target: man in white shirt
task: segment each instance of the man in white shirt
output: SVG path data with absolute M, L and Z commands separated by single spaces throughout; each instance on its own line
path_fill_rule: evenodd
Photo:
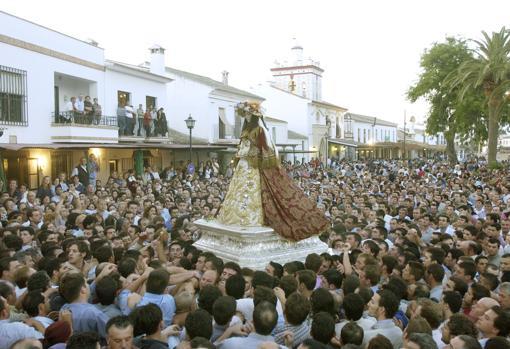
M 66 104 L 66 107 L 64 112 L 60 114 L 61 118 L 60 122 L 68 123 L 72 121 L 74 115 L 78 110 L 76 106 L 76 97 L 72 96 L 70 99 Z
M 76 109 L 81 113 L 85 112 L 84 111 L 84 97 L 83 95 L 79 95 L 78 100 L 76 102 Z
M 278 315 L 274 306 L 267 302 L 262 302 L 256 306 L 253 315 L 253 323 L 255 331 L 250 333 L 247 337 L 234 337 L 226 339 L 220 343 L 217 344 L 217 348 L 222 349 L 237 349 L 241 348 L 250 349 L 257 349 L 263 342 L 274 342 L 275 340 L 271 334 L 277 323 L 278 319 Z
M 136 114 L 131 104 L 126 104 L 125 109 L 126 113 L 125 118 L 126 116 L 126 131 L 127 135 L 133 135 L 134 125 L 134 124 L 136 120 Z

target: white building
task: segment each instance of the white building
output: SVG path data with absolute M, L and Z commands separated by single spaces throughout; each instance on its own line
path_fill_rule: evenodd
M 44 175 L 55 177 L 61 171 L 69 173 L 82 156 L 92 152 L 99 157 L 101 170 L 98 177 L 105 180 L 113 170 L 124 171 L 131 168 L 151 165 L 159 168 L 187 158 L 188 140 L 178 132 L 166 137 L 144 139 L 139 137 L 119 136 L 117 124 L 117 108 L 120 102 L 127 102 L 137 108 L 140 103 L 145 108 L 149 105 L 167 110 L 167 124 L 185 128 L 184 120 L 189 111 L 173 120 L 171 101 L 168 97 L 173 81 L 164 64 L 164 49 L 158 46 L 151 47 L 151 68 L 106 60 L 104 50 L 95 43 L 86 42 L 6 13 L 0 11 L 0 128 L 4 129 L 0 141 L 4 171 L 7 178 L 15 178 L 36 188 Z M 98 99 L 103 111 L 97 118 L 86 118 L 67 111 L 70 99 L 82 95 Z M 203 149 L 202 154 L 222 148 L 207 144 L 208 136 L 206 141 L 194 145 L 194 150 Z M 210 105 L 212 93 L 207 98 L 195 99 L 196 104 Z M 206 130 L 207 126 L 197 122 L 197 131 Z M 222 93 L 218 87 L 216 94 Z
M 295 43 L 291 50 L 293 55 L 291 62 L 278 63 L 271 70 L 273 77 L 273 81 L 256 85 L 251 88 L 253 92 L 265 98 L 263 106 L 267 115 L 274 116 L 287 122 L 289 131 L 298 133 L 307 137 L 308 149 L 299 149 L 305 154 L 304 158 L 308 160 L 312 157 L 326 157 L 328 139 L 342 139 L 344 134 L 343 125 L 343 115 L 347 109 L 337 105 L 322 100 L 322 74 L 324 70 L 320 68 L 319 63 L 312 60 L 303 58 L 303 48 Z
M 192 134 L 211 143 L 231 145 L 237 145 L 243 120 L 235 113 L 235 108 L 238 103 L 249 100 L 261 103 L 264 99 L 257 95 L 231 86 L 228 82 L 228 73 L 223 71 L 222 82 L 207 77 L 169 67 L 165 67 L 165 74 L 174 81 L 167 85 L 167 100 L 171 107 L 167 112 L 167 118 L 176 121 L 169 126 L 184 134 L 188 132 L 184 119 L 190 115 L 197 121 Z

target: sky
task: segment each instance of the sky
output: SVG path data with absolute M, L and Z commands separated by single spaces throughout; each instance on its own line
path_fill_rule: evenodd
M 149 47 L 156 43 L 166 48 L 166 65 L 221 80 L 221 71 L 229 71 L 229 83 L 236 87 L 247 89 L 251 86 L 271 80 L 270 70 L 276 60 L 283 61 L 289 56 L 294 37 L 304 47 L 304 56 L 317 60 L 325 71 L 323 75 L 323 100 L 348 108 L 350 112 L 372 116 L 403 124 L 404 114 L 425 121 L 429 108 L 423 100 L 413 104 L 406 100 L 406 91 L 418 78 L 420 71 L 420 56 L 435 42 L 442 42 L 448 35 L 479 40 L 483 29 L 488 32 L 499 31 L 503 25 L 509 26 L 510 1 L 436 0 L 370 0 L 342 1 L 260 0 L 256 1 L 236 0 L 165 0 L 124 1 L 92 0 L 80 1 L 0 0 L 0 10 L 20 17 L 83 40 L 94 39 L 105 50 L 105 58 L 133 64 L 138 64 L 149 59 Z

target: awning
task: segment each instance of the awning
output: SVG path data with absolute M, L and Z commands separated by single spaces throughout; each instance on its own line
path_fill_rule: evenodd
M 317 151 L 309 150 L 295 150 L 297 151 L 288 150 L 282 151 L 284 150 L 279 150 L 278 153 L 281 154 L 301 154 L 316 153 L 319 151 L 315 150 Z
M 77 149 L 100 148 L 129 149 L 189 149 L 189 144 L 185 144 L 143 143 L 118 144 L 98 143 L 99 144 L 91 143 L 82 144 L 78 143 L 62 143 L 40 144 L 16 144 L 6 143 L 4 144 L 0 144 L 0 149 L 11 150 L 15 151 L 25 149 L 48 149 L 52 150 L 63 149 Z M 228 146 L 208 145 L 193 145 L 192 149 L 224 149 Z
M 233 133 L 233 131 L 234 127 L 229 123 L 224 112 L 219 112 L 219 117 L 223 124 L 225 125 L 226 129 L 226 133 L 231 134 L 229 133 Z
M 354 141 L 338 139 L 327 139 L 327 142 L 330 143 L 341 145 L 349 147 L 353 147 L 355 148 L 359 146 L 354 142 Z

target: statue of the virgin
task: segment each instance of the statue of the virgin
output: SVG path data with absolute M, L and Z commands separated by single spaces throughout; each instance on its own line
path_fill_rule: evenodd
M 244 102 L 237 105 L 237 112 L 244 120 L 240 138 L 240 142 L 236 156 L 237 165 L 224 201 L 217 218 L 218 222 L 225 225 L 246 226 L 268 226 L 281 236 L 292 241 L 302 240 L 325 231 L 328 227 L 329 223 L 324 214 L 317 207 L 292 180 L 280 165 L 277 149 L 272 141 L 264 121 L 259 103 Z

